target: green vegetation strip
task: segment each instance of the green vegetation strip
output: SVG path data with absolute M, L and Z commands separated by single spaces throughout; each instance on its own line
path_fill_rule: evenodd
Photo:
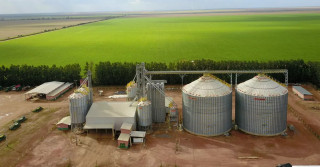
M 43 65 L 53 65 L 51 64 L 64 65 L 74 63 L 85 64 L 86 61 L 96 63 L 100 61 L 123 62 L 149 62 L 153 61 L 162 62 L 173 62 L 183 60 L 205 59 L 218 60 L 256 60 L 260 61 L 279 60 L 288 60 L 301 58 L 307 61 L 319 61 L 320 44 L 320 14 L 275 14 L 273 15 L 252 15 L 230 16 L 165 17 L 161 18 L 121 18 L 109 20 L 37 35 L 3 42 L 0 43 L 0 59 L 2 65 L 18 64 Z

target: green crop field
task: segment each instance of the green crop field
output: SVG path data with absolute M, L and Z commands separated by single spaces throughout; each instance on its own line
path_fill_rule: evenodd
M 229 16 L 206 16 L 135 18 L 120 18 L 61 30 L 23 38 L 0 42 L 0 64 L 4 65 L 17 64 L 23 64 L 40 65 L 44 64 L 51 65 L 53 64 L 62 65 L 73 63 L 79 63 L 83 66 L 87 60 L 89 62 L 109 61 L 114 62 L 120 61 L 135 62 L 149 62 L 153 61 L 162 62 L 169 62 L 181 60 L 207 59 L 220 60 L 257 60 L 261 61 L 276 60 L 301 59 L 308 61 L 320 61 L 320 14 L 275 14 L 273 15 L 251 15 Z

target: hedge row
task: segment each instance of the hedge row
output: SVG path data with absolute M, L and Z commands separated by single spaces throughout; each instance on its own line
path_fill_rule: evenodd
M 224 61 L 202 60 L 195 60 L 193 61 L 181 61 L 173 63 L 158 63 L 156 62 L 146 63 L 146 69 L 150 71 L 165 70 L 244 70 L 271 69 L 288 69 L 289 73 L 289 83 L 304 83 L 308 82 L 320 87 L 320 62 L 305 62 L 301 60 L 271 61 L 267 62 L 249 61 Z M 79 64 L 71 64 L 63 67 L 54 65 L 50 66 L 43 65 L 41 66 L 19 65 L 11 65 L 10 67 L 0 66 L 0 86 L 9 86 L 15 84 L 31 85 L 32 86 L 38 85 L 48 81 L 56 81 L 73 82 L 81 78 L 81 68 Z M 124 85 L 133 79 L 135 75 L 136 63 L 118 62 L 113 63 L 109 62 L 99 62 L 98 64 L 86 63 L 85 67 L 82 71 L 84 75 L 89 68 L 93 71 L 93 79 L 94 85 Z M 168 84 L 181 84 L 181 79 L 179 75 L 154 75 L 151 79 L 163 79 L 168 81 Z M 184 84 L 189 83 L 198 78 L 201 75 L 186 75 L 184 78 Z M 238 77 L 238 82 L 242 82 L 253 77 L 256 74 L 243 74 Z M 284 74 L 271 74 L 271 76 L 284 83 Z M 230 76 L 225 74 L 219 74 L 218 77 L 230 83 Z M 235 81 L 235 77 L 233 77 L 233 84 Z

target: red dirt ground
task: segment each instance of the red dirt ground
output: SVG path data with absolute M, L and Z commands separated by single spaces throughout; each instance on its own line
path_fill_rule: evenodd
M 107 134 L 101 132 L 80 135 L 76 135 L 70 132 L 63 132 L 55 129 L 54 124 L 64 116 L 68 114 L 68 107 L 67 94 L 55 102 L 28 102 L 24 101 L 22 93 L 11 92 L 9 93 L 0 92 L 0 115 L 11 113 L 10 115 L 0 119 L 1 133 L 5 132 L 9 133 L 7 143 L 16 150 L 13 151 L 7 148 L 4 143 L 0 143 L 0 166 L 7 164 L 4 166 L 162 166 L 265 166 L 274 166 L 281 163 L 285 163 L 289 162 L 295 165 L 309 165 L 320 164 L 320 140 L 311 132 L 319 129 L 320 111 L 312 109 L 312 105 L 319 105 L 319 92 L 308 86 L 307 89 L 316 95 L 316 101 L 303 101 L 293 94 L 290 87 L 289 100 L 289 105 L 294 111 L 288 110 L 288 125 L 291 124 L 295 126 L 295 132 L 287 130 L 288 136 L 262 137 L 249 135 L 239 131 L 231 130 L 231 136 L 203 137 L 190 134 L 184 131 L 180 131 L 176 130 L 176 124 L 171 124 L 171 129 L 166 123 L 154 125 L 153 132 L 147 135 L 146 144 L 133 145 L 130 149 L 126 150 L 118 149 L 116 140 L 112 140 L 111 131 Z M 21 115 L 30 113 L 31 110 L 40 105 L 46 107 L 46 111 L 41 115 L 27 115 L 33 120 L 28 122 L 15 132 L 6 132 L 4 126 L 13 119 Z M 93 89 L 95 92 L 94 101 L 109 100 L 106 97 L 113 94 L 115 91 L 124 90 L 124 87 L 102 87 Z M 175 89 L 166 90 L 167 95 L 173 97 L 179 108 L 179 112 L 181 112 L 181 91 L 178 86 L 174 86 Z M 98 90 L 104 90 L 104 96 L 98 96 Z M 15 137 L 26 138 L 14 143 Z M 22 133 L 25 129 L 30 131 L 26 134 Z M 49 109 L 56 110 L 49 113 Z M 251 157 L 255 159 L 247 159 Z

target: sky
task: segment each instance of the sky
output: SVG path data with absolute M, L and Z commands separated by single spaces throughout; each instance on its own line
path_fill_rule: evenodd
M 320 0 L 0 0 L 0 14 L 10 14 L 33 13 L 54 13 L 65 12 L 69 13 L 76 12 L 99 12 L 122 11 L 149 11 L 172 10 L 192 10 L 213 9 L 258 8 L 271 8 L 294 7 L 311 7 L 320 6 Z

